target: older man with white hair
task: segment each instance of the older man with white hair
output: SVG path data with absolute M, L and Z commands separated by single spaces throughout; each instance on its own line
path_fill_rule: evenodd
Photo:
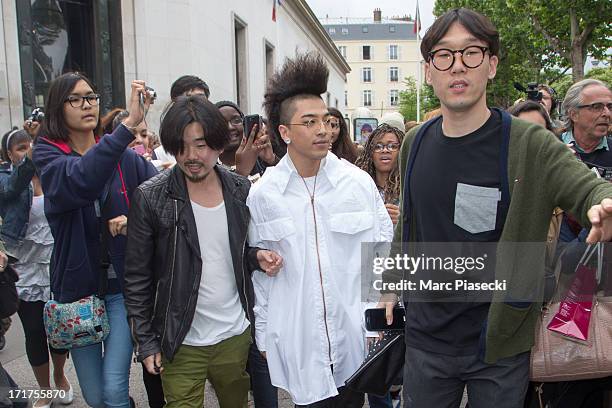
M 612 138 L 608 134 L 608 130 L 612 116 L 612 92 L 605 83 L 594 79 L 587 79 L 578 82 L 570 87 L 563 102 L 563 108 L 566 114 L 566 132 L 561 135 L 564 142 L 571 145 L 580 159 L 591 168 L 597 168 L 601 176 L 612 181 Z

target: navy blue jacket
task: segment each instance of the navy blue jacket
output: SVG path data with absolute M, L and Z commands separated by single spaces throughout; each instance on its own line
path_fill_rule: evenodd
M 33 162 L 26 156 L 18 165 L 12 167 L 12 171 L 9 165 L 0 169 L 0 216 L 2 219 L 2 227 L 0 233 L 0 237 L 5 243 L 9 249 L 18 246 L 24 238 L 28 227 L 30 210 L 32 203 L 32 199 L 33 195 L 30 183 L 35 173 L 35 168 Z
M 135 137 L 121 124 L 114 132 L 99 139 L 98 143 L 82 156 L 73 151 L 67 143 L 40 137 L 34 148 L 33 159 L 39 173 L 45 198 L 45 211 L 55 242 L 51 265 L 51 289 L 55 299 L 61 302 L 72 302 L 89 295 L 98 293 L 100 278 L 100 220 L 97 215 L 102 213 L 96 207 L 102 208 L 108 200 L 106 213 L 102 220 L 104 226 L 108 229 L 108 220 L 128 213 L 129 198 L 137 186 L 157 173 L 155 168 L 143 158 L 127 147 Z M 109 239 L 109 255 L 118 279 L 110 281 L 108 293 L 117 293 L 123 283 L 124 256 L 127 237 L 120 235 Z

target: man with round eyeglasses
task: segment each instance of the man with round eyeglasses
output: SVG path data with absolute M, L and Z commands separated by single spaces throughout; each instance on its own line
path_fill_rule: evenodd
M 413 294 L 404 297 L 406 316 L 405 338 L 404 407 L 459 407 L 466 387 L 470 408 L 522 408 L 529 381 L 530 350 L 534 342 L 534 325 L 540 310 L 541 300 L 536 289 L 543 286 L 545 245 L 521 254 L 508 250 L 512 243 L 545 243 L 552 209 L 558 206 L 577 215 L 581 222 L 593 224 L 587 242 L 606 241 L 612 239 L 612 185 L 598 179 L 573 157 L 570 151 L 546 129 L 511 117 L 505 112 L 487 106 L 486 84 L 495 77 L 499 59 L 499 33 L 488 18 L 469 9 L 460 8 L 448 11 L 437 19 L 427 32 L 421 44 L 421 53 L 425 61 L 425 78 L 441 102 L 441 115 L 409 131 L 400 150 L 401 213 L 393 241 L 409 248 L 411 243 L 445 243 L 452 258 L 473 254 L 457 253 L 484 243 L 493 243 L 497 249 L 489 253 L 492 276 L 486 275 L 486 280 L 507 279 L 508 290 L 486 292 L 458 298 L 456 292 L 446 290 L 443 301 L 416 299 Z M 383 293 L 380 305 L 386 307 L 387 323 L 391 324 L 398 293 Z M 401 280 L 401 273 L 392 270 L 383 274 L 383 281 L 391 283 Z M 440 271 L 443 279 L 452 279 L 458 271 Z M 579 108 L 586 111 L 599 108 L 592 106 Z M 601 110 L 610 116 L 607 105 Z

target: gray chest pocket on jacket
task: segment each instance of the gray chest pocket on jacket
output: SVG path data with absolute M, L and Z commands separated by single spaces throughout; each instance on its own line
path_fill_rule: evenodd
M 457 183 L 457 188 L 455 200 L 454 219 L 455 224 L 465 230 L 473 234 L 494 230 L 496 225 L 497 211 L 497 207 L 501 197 L 501 191 L 497 188 L 476 186 L 462 183 Z

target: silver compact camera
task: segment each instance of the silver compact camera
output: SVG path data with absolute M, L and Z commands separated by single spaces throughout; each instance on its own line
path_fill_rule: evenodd
M 152 88 L 148 86 L 145 86 L 145 91 L 147 96 L 151 99 L 151 103 L 153 103 L 153 102 L 157 97 L 156 91 Z M 140 93 L 140 103 L 143 107 L 144 105 L 144 94 L 142 93 Z

